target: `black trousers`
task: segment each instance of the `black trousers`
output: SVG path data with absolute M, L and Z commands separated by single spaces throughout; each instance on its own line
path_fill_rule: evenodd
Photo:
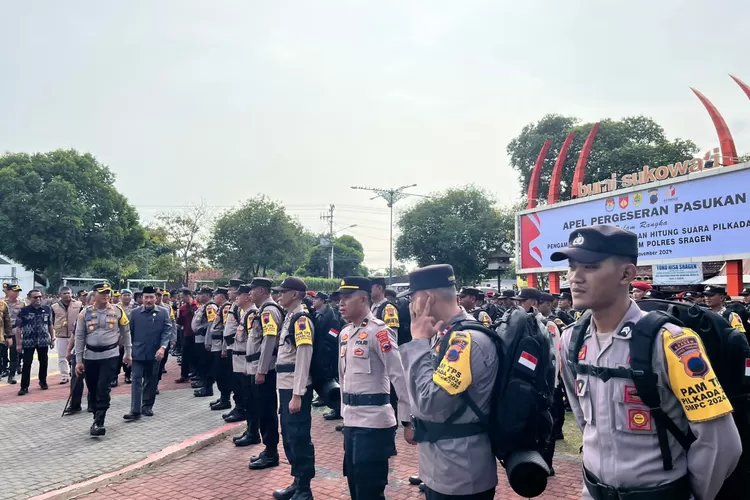
M 311 438 L 311 405 L 313 397 L 312 387 L 310 386 L 303 397 L 300 411 L 294 414 L 289 413 L 289 403 L 292 398 L 292 389 L 279 389 L 280 404 L 279 409 L 283 446 L 287 459 L 291 465 L 291 475 L 297 479 L 301 488 L 309 488 L 311 479 L 315 476 L 315 465 L 314 448 Z
M 237 403 L 237 408 L 245 412 L 247 425 L 247 431 L 251 437 L 259 436 L 259 422 L 257 409 L 253 399 L 253 388 L 254 378 L 250 375 L 246 375 L 243 373 L 234 373 L 236 384 L 240 384 L 238 393 L 242 398 L 241 404 Z
M 562 431 L 565 419 L 564 389 L 563 383 L 561 381 L 555 389 L 553 397 L 553 403 L 551 409 L 551 414 L 553 421 L 552 433 L 554 439 L 555 436 L 562 436 Z
M 48 367 L 48 347 L 32 347 L 23 349 L 23 361 L 21 383 L 21 389 L 28 389 L 30 382 L 31 369 L 35 350 L 36 350 L 39 363 L 39 370 L 38 374 L 39 382 L 46 382 Z M 13 348 L 15 351 L 15 346 Z
M 243 384 L 243 379 L 247 378 L 246 374 L 232 371 L 231 376 L 231 384 L 234 403 L 236 408 L 241 411 L 246 411 L 246 404 L 245 388 Z
M 253 415 L 257 418 L 258 426 L 264 446 L 269 453 L 276 454 L 277 452 L 279 440 L 279 420 L 278 418 L 279 410 L 277 391 L 277 375 L 275 369 L 266 374 L 264 384 L 256 384 L 254 375 L 246 376 L 245 383 L 250 383 L 250 390 L 245 393 L 250 395 L 246 401 L 246 409 L 248 413 L 248 419 Z M 252 420 L 248 420 L 248 425 L 251 426 Z
M 182 355 L 181 370 L 181 378 L 188 378 L 192 368 L 193 368 L 194 348 L 194 344 L 195 344 L 193 336 L 184 336 L 183 339 Z
M 165 349 L 165 353 L 164 356 L 160 362 L 158 372 L 158 376 L 157 380 L 160 381 L 162 377 L 169 355 L 169 346 Z
M 495 495 L 495 488 L 479 493 L 468 495 L 448 495 L 436 492 L 427 488 L 426 495 L 427 500 L 493 500 Z
M 0 344 L 0 371 L 9 370 L 9 375 L 15 376 L 18 369 L 18 354 L 16 350 L 15 337 L 13 337 L 14 341 L 14 345 L 9 349 L 5 343 Z
M 124 372 L 125 376 L 130 377 L 132 373 L 131 367 L 123 363 L 124 351 L 124 346 L 120 346 L 119 351 L 118 362 L 115 373 L 113 375 L 112 379 L 115 380 L 119 375 L 122 370 Z
M 354 427 L 344 427 L 344 455 L 343 472 L 347 479 L 350 493 L 352 500 L 385 500 L 384 492 L 388 481 L 388 461 L 392 451 L 395 434 L 395 428 L 387 428 L 381 429 Z
M 210 352 L 206 351 L 203 341 L 196 341 L 194 344 L 194 352 L 195 356 L 194 359 L 197 373 L 199 374 L 201 380 L 205 383 L 206 387 L 212 389 L 215 381 L 211 373 L 211 361 Z
M 212 365 L 212 375 L 216 382 L 218 389 L 220 392 L 222 401 L 229 401 L 231 396 L 231 379 L 232 369 L 231 360 L 228 355 L 223 357 L 222 356 L 220 351 L 214 351 L 210 353 Z
M 71 408 L 81 408 L 85 376 L 78 377 L 75 372 L 76 360 L 75 354 L 72 354 L 71 361 L 72 366 L 70 383 L 71 399 L 69 406 Z M 87 395 L 88 408 L 93 410 L 92 397 L 93 391 L 89 389 Z
M 101 416 L 101 423 L 110 405 L 110 383 L 113 379 L 118 368 L 119 357 L 113 357 L 100 360 L 92 360 L 84 359 L 84 365 L 86 385 L 89 389 L 90 401 L 91 405 L 96 412 L 95 418 Z

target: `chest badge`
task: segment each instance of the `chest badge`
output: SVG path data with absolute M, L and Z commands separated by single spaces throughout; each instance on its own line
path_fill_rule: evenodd
M 363 357 L 365 353 L 364 349 L 362 348 L 355 348 L 353 352 L 353 355 L 356 357 Z
M 586 359 L 587 349 L 587 345 L 583 345 L 579 351 L 578 354 L 578 360 L 584 360 Z
M 365 331 L 364 331 L 359 334 L 359 339 L 364 340 L 368 338 L 368 333 Z

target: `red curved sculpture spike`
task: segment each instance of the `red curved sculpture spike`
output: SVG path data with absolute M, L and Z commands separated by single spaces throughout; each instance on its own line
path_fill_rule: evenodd
M 576 165 L 571 193 L 572 198 L 578 198 L 578 184 L 583 182 L 584 178 L 585 170 L 589 156 L 593 146 L 593 143 L 600 127 L 600 123 L 598 122 L 593 126 L 586 139 Z
M 571 131 L 566 138 L 561 148 L 553 169 L 549 189 L 547 203 L 551 204 L 559 202 L 561 176 L 566 157 L 575 134 Z
M 747 96 L 749 99 L 750 97 L 750 86 L 738 78 L 730 74 L 729 76 L 737 83 Z
M 540 181 L 542 168 L 543 168 L 544 160 L 551 146 L 551 141 L 547 138 L 540 151 L 534 167 L 529 184 L 527 196 L 528 198 L 527 209 L 535 208 L 538 203 L 538 186 Z
M 719 138 L 721 152 L 723 157 L 722 161 L 724 165 L 732 165 L 736 163 L 737 155 L 735 144 L 730 131 L 725 121 L 717 109 L 710 100 L 697 90 L 691 87 L 691 89 L 701 101 L 711 117 Z

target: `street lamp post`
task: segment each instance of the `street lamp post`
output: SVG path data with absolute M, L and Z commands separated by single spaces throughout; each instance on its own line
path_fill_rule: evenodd
M 334 243 L 333 241 L 334 235 L 351 228 L 357 227 L 357 224 L 353 224 L 346 227 L 330 233 L 329 240 L 330 247 L 329 268 L 329 278 L 333 279 L 334 275 Z

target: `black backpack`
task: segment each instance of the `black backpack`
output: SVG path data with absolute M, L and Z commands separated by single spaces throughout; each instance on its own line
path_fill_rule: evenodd
M 740 303 L 736 302 L 728 302 L 726 306 L 723 316 L 728 321 L 731 323 L 730 317 L 732 312 L 736 313 L 739 317 L 742 323 L 746 335 L 750 334 L 750 315 L 744 305 Z
M 694 305 L 655 299 L 638 301 L 639 308 L 649 313 L 634 324 L 630 344 L 630 368 L 592 368 L 599 373 L 594 375 L 605 381 L 611 377 L 633 379 L 640 400 L 650 409 L 656 428 L 664 469 L 671 470 L 673 466 L 667 436 L 667 431 L 687 451 L 695 439 L 692 433 L 684 434 L 679 428 L 660 408 L 661 402 L 656 383 L 657 375 L 653 372 L 652 361 L 653 347 L 657 336 L 667 322 L 696 332 L 701 339 L 716 376 L 734 408 L 733 417 L 742 441 L 743 453 L 736 469 L 726 481 L 717 499 L 745 498 L 732 492 L 746 492 L 750 484 L 750 379 L 746 374 L 750 360 L 750 345 L 745 335 L 734 329 L 722 316 L 702 307 Z M 579 320 L 573 329 L 568 352 L 568 362 L 574 374 L 583 370 L 592 371 L 587 365 L 580 365 L 577 361 L 584 335 L 591 321 L 591 315 L 588 311 Z
M 511 487 L 520 495 L 527 498 L 537 496 L 544 491 L 549 470 L 539 453 L 551 437 L 552 421 L 550 410 L 552 403 L 555 379 L 554 349 L 549 335 L 541 330 L 534 313 L 526 313 L 522 308 L 510 308 L 501 319 L 497 331 L 486 328 L 479 322 L 463 321 L 453 325 L 446 333 L 441 341 L 437 363 L 445 356 L 452 332 L 470 327 L 472 331 L 482 332 L 494 343 L 498 356 L 498 372 L 492 392 L 489 415 L 484 413 L 465 391 L 461 395 L 465 403 L 444 423 L 437 426 L 467 427 L 467 432 L 458 434 L 471 435 L 470 428 L 476 424 L 452 424 L 469 407 L 479 418 L 481 429 L 489 435 L 493 453 L 506 469 Z
M 323 394 L 324 390 L 317 391 L 329 381 L 338 377 L 338 358 L 336 354 L 338 350 L 338 325 L 332 324 L 324 324 L 331 322 L 323 321 L 322 316 L 304 311 L 292 315 L 288 329 L 289 334 L 286 338 L 286 341 L 296 346 L 294 327 L 297 321 L 302 317 L 307 317 L 313 326 L 313 350 L 310 368 L 310 375 L 312 379 L 314 388 L 318 394 Z M 333 335 L 332 329 L 336 331 L 337 336 Z

